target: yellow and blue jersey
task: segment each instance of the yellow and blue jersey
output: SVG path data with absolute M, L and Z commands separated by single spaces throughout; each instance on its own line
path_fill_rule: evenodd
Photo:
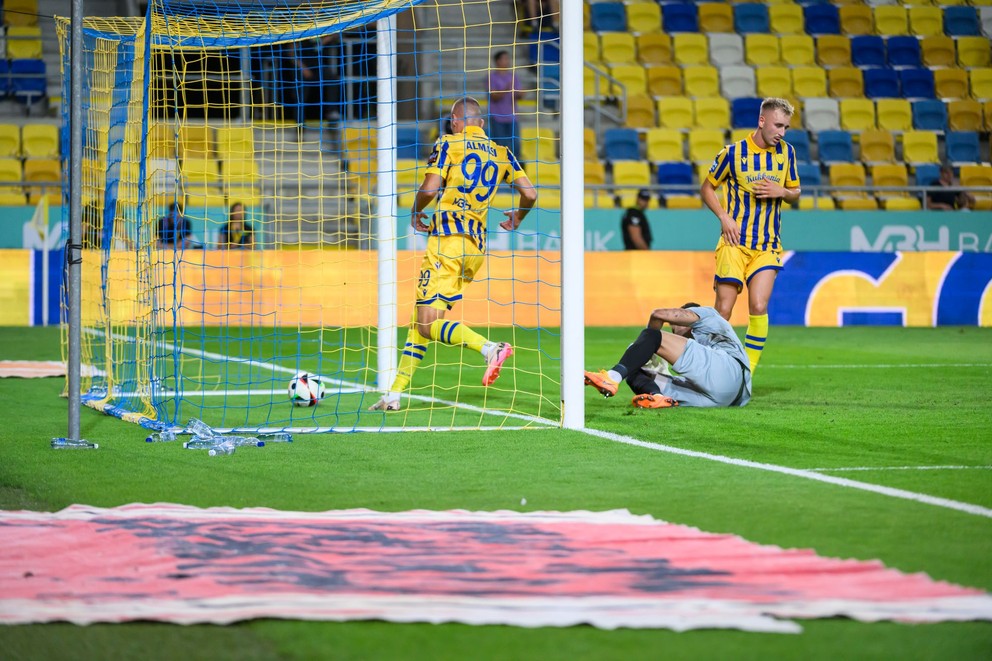
M 773 147 L 762 149 L 755 144 L 750 135 L 742 140 L 726 146 L 718 155 L 707 177 L 714 188 L 726 183 L 724 207 L 740 228 L 740 246 L 756 250 L 782 250 L 780 238 L 782 198 L 758 200 L 753 192 L 754 185 L 762 180 L 768 179 L 790 189 L 800 185 L 794 148 L 783 140 Z
M 444 182 L 431 223 L 430 235 L 445 236 L 458 234 L 470 236 L 481 250 L 485 242 L 487 216 L 491 200 L 500 185 L 526 175 L 522 167 L 510 150 L 491 141 L 481 127 L 467 126 L 461 134 L 440 136 L 427 163 L 426 174 L 438 174 Z

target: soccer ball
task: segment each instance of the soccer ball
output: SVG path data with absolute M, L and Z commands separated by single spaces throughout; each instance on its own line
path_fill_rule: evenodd
M 290 400 L 295 406 L 306 407 L 316 406 L 325 395 L 325 388 L 319 376 L 305 372 L 300 372 L 293 377 L 289 384 L 288 391 Z

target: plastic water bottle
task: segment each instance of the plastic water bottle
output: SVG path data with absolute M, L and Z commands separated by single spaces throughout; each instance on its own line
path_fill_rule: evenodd
M 210 426 L 200 420 L 192 417 L 187 424 L 186 431 L 198 438 L 210 438 L 216 436 L 216 434 Z
M 153 432 L 144 440 L 149 443 L 160 442 L 168 442 L 177 440 L 177 434 L 170 430 L 171 431 Z
M 98 449 L 98 444 L 89 442 L 84 440 L 72 440 L 62 437 L 51 439 L 51 447 L 54 449 Z
M 211 456 L 230 455 L 234 454 L 236 447 L 233 443 L 223 442 L 215 445 L 208 450 L 208 455 Z
M 270 443 L 291 443 L 293 439 L 291 434 L 287 432 L 275 432 L 273 433 L 261 434 L 258 436 L 259 440 Z
M 210 449 L 219 444 L 213 439 L 195 438 L 182 444 L 185 449 Z
M 213 440 L 220 444 L 230 444 L 236 447 L 251 446 L 260 447 L 264 447 L 264 442 L 255 437 L 238 436 L 228 435 L 222 435 L 220 436 L 216 436 Z

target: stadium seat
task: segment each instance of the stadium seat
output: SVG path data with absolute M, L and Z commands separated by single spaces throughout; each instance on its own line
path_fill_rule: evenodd
M 44 98 L 47 93 L 46 65 L 43 59 L 16 59 L 9 62 L 10 85 L 10 94 L 20 101 L 28 105 Z
M 878 34 L 887 36 L 904 35 L 909 35 L 909 27 L 907 10 L 902 4 L 896 5 L 888 5 L 878 6 L 874 8 L 874 19 L 875 29 Z
M 629 95 L 634 94 L 642 94 L 647 92 L 646 72 L 643 66 L 636 64 L 634 65 L 617 65 L 609 68 L 609 73 L 617 82 L 611 82 L 610 87 L 610 95 L 619 96 L 625 93 Z
M 823 164 L 836 163 L 849 163 L 854 160 L 853 155 L 853 141 L 850 133 L 846 131 L 829 130 L 818 133 L 818 153 L 819 159 Z
M 839 66 L 851 66 L 851 53 L 850 40 L 848 37 L 837 35 L 821 35 L 816 40 L 816 46 L 817 62 L 822 66 L 830 67 Z
M 704 3 L 698 5 L 698 11 L 699 27 L 700 31 L 707 33 L 734 33 L 734 15 L 732 7 L 728 4 L 718 3 Z
M 249 126 L 226 126 L 217 128 L 215 136 L 216 142 L 216 153 L 219 159 L 223 161 L 238 159 L 253 158 L 255 153 L 254 136 L 253 129 Z M 398 137 L 400 132 L 397 130 Z
M 637 62 L 635 38 L 631 34 L 624 32 L 605 32 L 599 36 L 600 42 L 600 57 L 602 62 L 608 65 L 627 64 L 633 64 Z
M 772 35 L 766 34 L 749 34 L 745 36 L 745 59 L 748 64 L 754 66 L 763 66 L 779 64 L 780 61 L 779 42 L 778 38 Z
M 920 42 L 923 64 L 929 67 L 952 67 L 956 65 L 956 54 L 954 40 L 950 37 L 942 35 L 936 35 L 923 38 Z
M 193 156 L 189 156 L 182 161 L 180 172 L 183 179 L 188 183 L 194 185 L 207 185 L 216 183 L 220 181 L 220 171 L 218 161 L 211 157 Z
M 17 158 L 0 158 L 0 182 L 6 183 L 15 182 L 19 182 L 23 180 L 23 168 L 21 160 Z
M 583 129 L 583 150 L 586 160 L 598 158 L 598 153 L 597 136 L 596 132 L 593 128 L 587 127 Z
M 934 164 L 920 164 L 915 169 L 915 184 L 918 186 L 930 186 L 934 185 L 938 182 L 940 174 L 940 165 Z
M 784 138 L 786 142 L 793 146 L 796 154 L 796 160 L 801 163 L 810 161 L 810 141 L 808 132 L 803 129 L 795 129 L 791 128 L 786 131 Z
M 948 120 L 947 109 L 943 101 L 931 99 L 912 102 L 912 109 L 913 127 L 919 130 L 946 131 L 948 126 Z
M 945 33 L 950 36 L 981 36 L 981 28 L 978 17 L 978 13 L 974 7 L 960 6 L 949 6 L 944 8 L 943 22 Z
M 628 31 L 634 34 L 657 33 L 661 27 L 661 9 L 658 4 L 651 2 L 635 2 L 626 4 L 627 22 L 627 27 Z
M 805 124 L 807 129 L 814 133 L 824 130 L 840 129 L 840 116 L 838 103 L 836 99 L 825 98 L 815 99 L 806 99 L 804 106 Z
M 711 64 L 718 67 L 740 65 L 744 63 L 744 50 L 743 39 L 741 36 L 733 34 L 711 34 L 709 37 L 709 59 Z
M 992 68 L 971 69 L 969 73 L 971 96 L 979 100 L 988 99 L 992 98 Z
M 54 159 L 59 158 L 59 129 L 55 125 L 41 124 L 27 124 L 21 128 L 21 153 L 25 158 Z
M 646 136 L 646 153 L 648 161 L 655 163 L 684 160 L 683 139 L 682 133 L 678 129 L 655 128 L 647 131 Z
M 6 37 L 6 57 L 11 60 L 22 59 L 42 59 L 43 53 L 41 34 L 41 28 L 37 26 L 8 26 Z
M 883 129 L 869 128 L 860 133 L 860 159 L 867 164 L 879 163 L 895 162 L 895 146 L 892 132 Z
M 813 35 L 824 35 L 829 34 L 836 35 L 840 35 L 840 21 L 838 8 L 834 5 L 830 4 L 809 4 L 804 7 L 805 27 L 807 33 Z
M 657 122 L 655 116 L 655 102 L 652 97 L 646 94 L 631 94 L 626 97 L 626 118 L 624 125 L 631 128 L 650 128 L 656 126 Z
M 423 148 L 422 138 L 419 129 L 414 126 L 401 126 L 396 128 L 396 154 L 397 158 L 410 159 L 417 159 L 422 156 Z M 220 129 L 218 129 L 218 140 L 220 145 Z
M 176 143 L 177 138 L 176 135 L 177 131 L 176 127 L 168 123 L 160 122 L 150 123 L 147 141 L 148 158 L 161 159 L 175 159 L 177 156 Z
M 627 21 L 625 8 L 624 4 L 615 2 L 602 2 L 590 4 L 590 26 L 592 31 L 600 33 L 607 32 L 624 32 L 627 28 Z
M 971 131 L 953 131 L 946 134 L 945 142 L 946 159 L 954 165 L 977 163 L 981 162 L 979 136 L 977 132 Z
M 735 143 L 748 137 L 749 136 L 753 135 L 754 129 L 753 127 L 749 127 L 745 128 L 736 128 L 731 130 L 729 143 Z
M 965 68 L 982 67 L 988 67 L 990 64 L 990 43 L 988 37 L 981 37 L 963 36 L 956 39 L 957 47 L 957 61 L 960 66 Z
M 694 125 L 693 100 L 680 96 L 660 97 L 656 103 L 659 121 L 658 126 L 671 129 L 689 129 Z
M 730 105 L 726 98 L 718 97 L 712 97 L 708 98 L 699 98 L 694 101 L 694 127 L 700 128 L 721 127 L 730 125 Z
M 256 184 L 260 176 L 260 170 L 257 161 L 251 157 L 250 158 L 234 159 L 224 162 L 223 167 L 223 179 L 225 183 L 240 184 Z
M 962 186 L 971 187 L 992 187 L 992 166 L 984 164 L 982 165 L 963 165 L 960 170 L 960 174 L 959 179 Z
M 21 156 L 21 129 L 18 125 L 10 124 L 0 124 L 0 159 L 16 158 Z M 0 180 L 2 180 L 2 175 L 0 175 Z
M 789 98 L 793 97 L 792 79 L 791 69 L 781 66 L 759 67 L 756 72 L 756 84 L 758 96 L 765 97 Z
M 733 128 L 749 128 L 753 129 L 757 124 L 760 113 L 760 109 L 763 99 L 755 97 L 745 97 L 736 99 L 731 102 L 731 119 Z
M 614 194 L 621 197 L 633 198 L 640 189 L 651 185 L 651 177 L 650 168 L 647 162 L 639 161 L 621 161 L 613 164 L 613 174 Z
M 911 36 L 895 36 L 889 38 L 886 43 L 887 59 L 888 65 L 894 67 L 920 67 L 922 64 L 919 39 Z
M 928 163 L 939 163 L 936 133 L 928 131 L 906 131 L 903 135 L 903 160 L 909 164 Z
M 935 90 L 934 73 L 930 69 L 920 68 L 908 68 L 899 71 L 900 83 L 902 94 L 905 98 L 930 99 L 935 98 Z
M 697 7 L 693 4 L 670 3 L 662 5 L 663 31 L 672 34 L 680 32 L 699 32 Z
M 590 160 L 586 159 L 584 163 L 584 181 L 585 185 L 606 185 L 606 171 L 605 166 L 601 160 Z
M 984 124 L 986 128 L 992 125 L 992 101 L 985 101 L 981 103 L 983 110 Z
M 794 94 L 799 98 L 819 97 L 823 97 L 827 95 L 827 78 L 826 71 L 822 68 L 818 66 L 797 66 L 792 69 L 792 86 Z
M 756 79 L 754 69 L 749 66 L 729 66 L 721 68 L 720 73 L 721 81 L 720 88 L 723 96 L 728 99 L 734 99 L 742 97 L 756 96 Z
M 861 98 L 849 98 L 841 100 L 839 105 L 840 113 L 840 127 L 847 131 L 859 131 L 876 127 L 876 109 L 873 101 Z
M 680 186 L 681 188 L 671 190 L 667 190 L 663 192 L 666 197 L 670 195 L 695 195 L 696 191 L 693 185 L 693 169 L 690 163 L 683 162 L 675 162 L 671 163 L 659 163 L 657 167 L 656 180 L 659 185 L 671 187 L 672 186 Z
M 765 34 L 770 31 L 770 27 L 768 7 L 763 4 L 738 4 L 734 6 L 734 32 L 741 34 Z
M 420 161 L 416 159 L 397 158 L 395 166 L 397 188 L 400 190 L 414 190 L 418 189 L 423 180 L 423 173 L 421 172 Z
M 970 99 L 958 99 L 947 103 L 949 129 L 953 131 L 980 131 L 984 129 L 981 103 Z
M 535 184 L 541 188 L 555 188 L 560 187 L 561 181 L 561 163 L 557 161 L 539 161 L 529 165 L 528 169 L 530 177 Z
M 1 4 L 4 10 L 3 17 L 3 23 L 9 26 L 34 26 L 38 24 L 38 17 L 39 11 L 38 0 L 5 0 Z
M 648 91 L 654 97 L 680 96 L 683 92 L 682 72 L 679 67 L 668 65 L 654 65 L 646 68 L 647 83 Z
M 790 66 L 806 66 L 813 65 L 816 61 L 815 50 L 813 38 L 807 35 L 784 35 L 779 39 L 780 47 L 780 52 L 788 55 L 787 59 Z
M 851 48 L 852 64 L 857 67 L 886 67 L 885 44 L 881 37 L 872 35 L 866 35 L 864 36 L 856 36 L 851 38 Z
M 667 64 L 672 64 L 672 44 L 670 35 L 662 33 L 649 33 L 647 34 L 641 34 L 636 37 L 637 52 L 639 61 L 644 65 Z
M 899 77 L 896 71 L 889 69 L 866 69 L 864 73 L 865 95 L 870 98 L 888 98 L 901 96 L 900 83 Z
M 844 34 L 851 35 L 867 35 L 874 34 L 874 24 L 872 11 L 869 7 L 857 4 L 839 6 L 839 17 L 841 30 Z
M 180 160 L 211 158 L 215 155 L 213 129 L 208 126 L 183 124 L 179 130 L 178 153 Z
M 683 66 L 690 65 L 701 65 L 709 63 L 709 46 L 706 35 L 697 33 L 681 33 L 673 35 L 673 56 L 676 64 Z
M 958 69 L 936 69 L 934 72 L 935 84 L 935 93 L 938 98 L 949 99 L 960 99 L 969 97 L 969 79 L 968 72 Z
M 526 126 L 520 128 L 520 135 L 519 140 L 521 152 L 518 156 L 525 162 L 541 161 L 548 162 L 558 162 L 558 139 L 553 128 Z M 648 99 L 652 109 L 652 120 L 653 118 L 653 101 Z M 409 156 L 405 158 L 417 158 Z
M 603 154 L 605 161 L 636 160 L 640 159 L 640 141 L 636 130 L 625 128 L 611 128 L 603 131 Z
M 939 7 L 925 6 L 910 6 L 908 12 L 909 26 L 911 34 L 919 37 L 926 37 L 944 34 L 943 23 L 943 12 Z
M 27 187 L 28 198 L 29 204 L 35 204 L 41 199 L 42 195 L 46 195 L 50 204 L 61 204 L 62 200 L 60 181 L 61 181 L 61 165 L 58 159 L 25 159 L 23 173 L 25 182 L 44 184 L 50 184 L 54 182 L 55 186 L 31 186 Z
M 710 97 L 719 95 L 719 79 L 717 69 L 711 66 L 688 66 L 683 69 L 684 92 L 691 97 Z
M 913 129 L 913 116 L 910 102 L 904 99 L 885 98 L 877 101 L 876 108 L 878 127 L 890 131 L 906 131 Z
M 864 96 L 864 86 L 862 69 L 853 67 L 845 66 L 831 69 L 826 73 L 829 81 L 830 95 L 835 98 L 859 98 Z
M 870 169 L 873 187 L 895 187 L 904 188 L 908 187 L 908 174 L 905 164 L 899 164 L 891 163 L 874 165 Z M 884 199 L 907 196 L 905 191 L 876 191 L 876 196 L 881 199 Z
M 583 35 L 583 56 L 585 61 L 592 63 L 597 63 L 601 61 L 600 40 L 600 36 L 594 32 L 586 31 Z
M 797 164 L 797 171 L 802 187 L 808 186 L 813 187 L 822 185 L 822 176 L 819 164 L 813 163 L 805 163 L 801 162 Z
M 903 196 L 897 197 L 889 197 L 881 199 L 883 209 L 887 211 L 917 211 L 922 208 L 920 200 L 917 197 Z
M 805 34 L 805 23 L 802 8 L 797 5 L 790 3 L 781 3 L 777 4 L 769 4 L 768 8 L 770 28 L 770 32 L 781 35 L 792 34 Z
M 864 165 L 857 163 L 836 163 L 829 166 L 828 171 L 830 185 L 836 187 L 864 187 L 866 184 L 866 175 Z M 844 191 L 836 193 L 837 197 L 864 195 L 853 191 Z
M 726 144 L 723 129 L 703 128 L 705 129 L 694 129 L 689 133 L 687 143 L 689 160 L 694 163 L 704 163 L 711 164 Z

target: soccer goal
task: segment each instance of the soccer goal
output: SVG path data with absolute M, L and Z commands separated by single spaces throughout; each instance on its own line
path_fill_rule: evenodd
M 78 186 L 82 194 L 81 337 L 83 404 L 150 428 L 182 428 L 191 417 L 219 429 L 330 431 L 581 426 L 582 246 L 581 137 L 566 146 L 561 120 L 565 86 L 560 85 L 558 35 L 517 16 L 514 4 L 461 0 L 210 0 L 152 0 L 143 18 L 86 18 L 83 24 L 82 153 L 78 169 L 66 162 L 66 186 Z M 504 211 L 517 204 L 508 187 L 491 194 L 485 267 L 446 316 L 515 349 L 496 383 L 483 387 L 484 358 L 465 348 L 431 342 L 397 412 L 368 411 L 392 381 L 410 320 L 426 237 L 410 228 L 410 209 L 436 139 L 451 129 L 446 121 L 453 101 L 470 95 L 489 108 L 488 80 L 499 52 L 505 50 L 523 96 L 517 102 L 516 154 L 538 189 L 537 205 L 516 233 L 498 228 Z M 327 394 L 315 407 L 292 406 L 286 387 L 299 371 L 320 376 Z M 58 19 L 64 71 L 69 72 L 71 22 Z M 64 132 L 69 145 L 70 76 L 64 75 Z M 581 32 L 581 11 L 564 8 L 563 25 Z M 578 179 L 564 188 L 577 202 L 560 195 L 564 172 Z M 571 136 L 581 135 L 581 110 L 575 110 Z M 577 363 L 563 364 L 563 342 Z M 581 67 L 576 98 L 581 109 Z

